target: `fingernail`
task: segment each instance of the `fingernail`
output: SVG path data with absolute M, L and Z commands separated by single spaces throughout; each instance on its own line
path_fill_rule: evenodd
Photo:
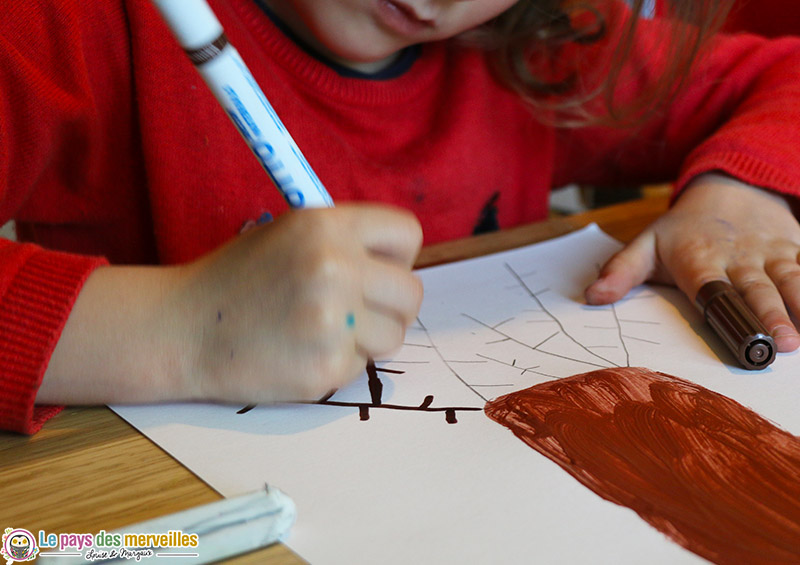
M 606 283 L 606 277 L 598 277 L 596 280 L 589 285 L 589 288 L 602 288 Z
M 783 337 L 787 337 L 800 336 L 795 329 L 785 325 L 781 325 L 773 329 L 772 334 L 773 338 Z
M 795 351 L 800 347 L 800 335 L 793 327 L 782 325 L 773 329 L 772 336 L 774 338 L 778 352 L 783 353 L 787 353 Z
M 601 278 L 586 287 L 584 294 L 589 304 L 595 305 L 604 303 L 607 291 L 605 282 Z

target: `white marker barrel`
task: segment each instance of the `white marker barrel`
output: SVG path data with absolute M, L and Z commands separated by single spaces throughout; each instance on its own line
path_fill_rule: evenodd
M 229 116 L 290 206 L 294 208 L 333 206 L 333 201 L 268 101 L 239 54 L 226 38 L 222 26 L 205 0 L 153 0 L 164 19 L 210 89 Z

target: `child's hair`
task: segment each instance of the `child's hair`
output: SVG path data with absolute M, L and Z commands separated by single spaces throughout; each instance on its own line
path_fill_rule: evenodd
M 668 101 L 681 87 L 690 67 L 708 38 L 719 30 L 733 0 L 666 0 L 666 15 L 660 16 L 681 23 L 670 27 L 665 65 L 657 83 L 637 100 L 618 101 L 614 94 L 626 61 L 632 50 L 635 30 L 646 0 L 631 0 L 631 15 L 618 45 L 613 45 L 604 64 L 592 60 L 590 69 L 580 69 L 579 57 L 563 57 L 558 56 L 601 39 L 606 32 L 604 5 L 615 0 L 519 0 L 513 7 L 480 28 L 472 38 L 489 51 L 494 68 L 501 80 L 535 106 L 555 110 L 560 125 L 580 125 L 604 123 L 625 124 L 638 119 L 659 107 L 659 103 Z M 595 73 L 594 80 L 582 77 L 587 71 Z M 570 61 L 565 68 L 563 59 Z

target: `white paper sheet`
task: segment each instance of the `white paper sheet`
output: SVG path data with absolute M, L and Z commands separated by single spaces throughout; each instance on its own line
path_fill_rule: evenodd
M 615 306 L 587 307 L 581 294 L 606 258 L 620 246 L 594 226 L 562 238 L 518 250 L 420 271 L 426 291 L 419 322 L 407 333 L 406 344 L 392 360 L 378 360 L 382 407 L 369 406 L 367 420 L 361 420 L 358 407 L 309 405 L 263 406 L 238 415 L 239 406 L 185 405 L 114 407 L 115 411 L 225 496 L 239 495 L 274 483 L 297 502 L 298 520 L 287 544 L 311 563 L 364 563 L 695 563 L 703 560 L 669 541 L 630 510 L 605 501 L 481 412 L 486 400 L 545 381 L 616 365 L 643 366 L 691 380 L 739 401 L 794 434 L 799 434 L 797 355 L 781 355 L 768 369 L 755 373 L 739 369 L 718 338 L 712 335 L 688 301 L 674 289 L 648 286 L 637 288 Z M 365 376 L 332 397 L 331 402 L 374 405 Z M 447 423 L 449 407 L 458 423 Z M 417 409 L 392 409 L 386 404 Z

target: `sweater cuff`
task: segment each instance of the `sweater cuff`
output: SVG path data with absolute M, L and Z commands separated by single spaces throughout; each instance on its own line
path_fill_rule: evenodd
M 76 299 L 85 281 L 94 269 L 108 263 L 104 258 L 82 256 L 44 250 L 36 245 L 24 244 L 15 246 L 4 269 L 12 264 L 12 269 L 0 275 L 6 279 L 0 300 L 0 410 L 0 428 L 28 434 L 36 433 L 48 419 L 56 415 L 63 408 L 56 406 L 34 406 L 36 395 L 53 351 Z
M 785 168 L 776 166 L 759 159 L 739 153 L 706 153 L 693 159 L 687 165 L 676 183 L 673 198 L 680 194 L 693 179 L 705 173 L 722 173 L 754 186 L 778 192 L 782 194 L 796 197 L 800 196 L 800 179 L 786 172 Z

